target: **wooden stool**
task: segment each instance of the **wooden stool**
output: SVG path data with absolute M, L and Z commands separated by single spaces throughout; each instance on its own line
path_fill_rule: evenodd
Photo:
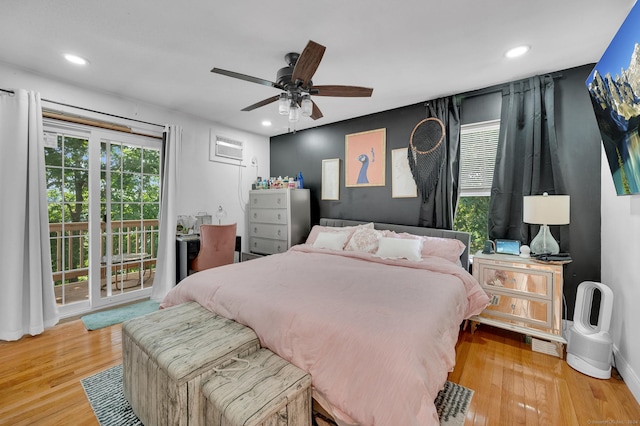
M 122 329 L 123 364 L 123 381 L 124 393 L 134 412 L 145 426 L 162 425 L 193 425 L 202 424 L 203 405 L 204 401 L 200 391 L 202 382 L 214 373 L 214 368 L 224 366 L 232 362 L 233 357 L 247 356 L 260 348 L 259 340 L 253 330 L 233 321 L 214 314 L 193 301 L 166 309 L 124 322 Z
M 265 348 L 221 369 L 202 384 L 202 393 L 205 399 L 204 406 L 204 424 L 210 426 L 251 426 L 262 425 L 311 426 L 311 376 Z

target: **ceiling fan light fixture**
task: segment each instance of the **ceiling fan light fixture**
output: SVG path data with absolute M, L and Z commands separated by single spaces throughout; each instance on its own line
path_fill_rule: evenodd
M 290 108 L 289 115 L 289 121 L 290 123 L 294 123 L 298 121 L 300 117 L 300 109 L 297 105 L 293 104 Z
M 281 93 L 278 102 L 278 106 L 279 114 L 284 115 L 290 114 L 289 113 L 289 101 L 288 97 L 286 93 Z
M 301 106 L 301 114 L 303 117 L 307 117 L 311 116 L 313 109 L 313 104 L 311 100 L 310 95 L 306 94 L 302 97 Z

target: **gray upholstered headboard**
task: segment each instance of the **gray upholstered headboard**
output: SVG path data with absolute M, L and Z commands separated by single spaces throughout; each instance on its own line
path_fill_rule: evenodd
M 389 230 L 397 232 L 405 232 L 416 235 L 456 239 L 460 240 L 465 244 L 466 248 L 464 252 L 460 257 L 462 266 L 467 270 L 469 269 L 469 256 L 470 234 L 465 232 L 440 229 L 429 228 L 414 226 L 379 223 L 374 223 L 375 229 L 385 230 Z M 320 218 L 320 226 L 330 226 L 335 227 L 352 226 L 369 222 L 341 219 Z

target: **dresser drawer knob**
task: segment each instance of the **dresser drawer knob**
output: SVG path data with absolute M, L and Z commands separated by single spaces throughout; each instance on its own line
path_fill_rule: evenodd
M 254 227 L 254 233 L 257 233 L 257 227 Z
M 277 216 L 278 220 L 282 219 L 281 218 L 281 216 L 280 212 Z
M 277 204 L 280 205 L 281 203 L 281 198 L 277 198 Z
M 257 213 L 254 212 L 253 217 L 256 218 L 257 218 Z
M 278 230 L 277 233 L 278 236 L 281 236 L 281 230 Z

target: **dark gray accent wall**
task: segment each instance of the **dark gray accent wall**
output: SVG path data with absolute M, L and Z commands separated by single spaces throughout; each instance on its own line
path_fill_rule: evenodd
M 410 134 L 417 123 L 425 117 L 425 108 L 423 103 L 413 105 L 271 138 L 270 168 L 272 176 L 294 175 L 302 171 L 306 187 L 310 189 L 312 223 L 318 223 L 320 217 L 327 217 L 411 225 L 418 225 L 420 198 L 391 198 L 391 150 L 408 147 Z M 594 65 L 584 66 L 561 71 L 556 83 L 556 128 L 565 185 L 571 198 L 571 223 L 568 227 L 573 262 L 565 266 L 565 293 L 568 312 L 572 319 L 577 285 L 584 280 L 600 281 L 600 203 L 601 139 L 584 82 Z M 345 135 L 386 127 L 386 187 L 345 188 L 344 180 Z M 499 118 L 501 98 L 498 87 L 495 92 L 487 90 L 485 94 L 462 94 L 461 120 L 463 124 Z M 320 201 L 322 159 L 340 158 L 340 201 Z
M 410 135 L 416 124 L 426 116 L 425 108 L 422 103 L 328 125 L 271 138 L 270 152 L 270 170 L 273 177 L 303 173 L 305 186 L 311 190 L 311 203 L 312 223 L 318 223 L 320 217 L 326 217 L 410 225 L 417 225 L 420 206 L 419 198 L 392 199 L 391 190 L 391 171 L 389 166 L 393 149 L 408 147 Z M 345 188 L 345 171 L 344 167 L 345 149 L 345 135 L 371 130 L 386 128 L 386 175 L 384 187 Z M 340 158 L 340 201 L 321 201 L 322 159 Z
M 573 316 L 577 286 L 584 281 L 601 281 L 601 163 L 602 141 L 585 82 L 594 64 L 584 66 L 562 71 L 556 86 L 556 130 L 564 182 L 568 193 L 571 197 L 571 222 L 569 226 L 570 238 L 570 253 L 574 261 L 564 267 L 565 281 L 564 291 L 570 320 Z

